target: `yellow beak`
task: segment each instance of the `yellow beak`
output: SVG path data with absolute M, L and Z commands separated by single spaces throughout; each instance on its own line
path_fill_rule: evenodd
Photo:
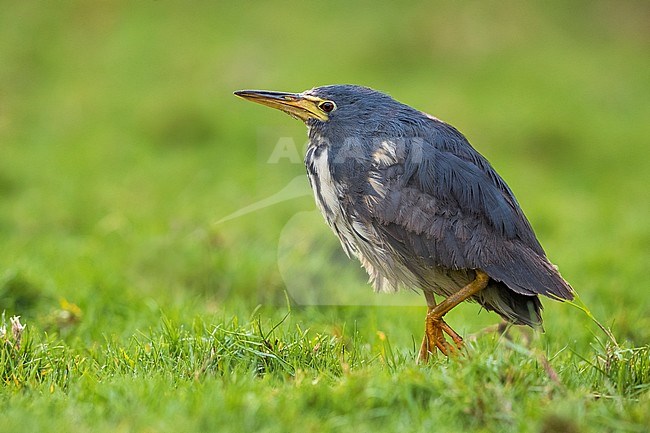
M 311 96 L 293 93 L 271 91 L 251 90 L 242 90 L 234 92 L 234 94 L 244 99 L 264 105 L 273 108 L 278 109 L 292 116 L 305 122 L 309 119 L 315 119 L 323 121 L 327 121 L 329 118 L 326 113 L 319 108 L 318 104 L 324 100 Z

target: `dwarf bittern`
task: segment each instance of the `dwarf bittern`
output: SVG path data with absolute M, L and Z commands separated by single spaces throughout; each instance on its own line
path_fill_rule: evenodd
M 234 92 L 242 98 L 281 110 L 304 122 L 308 128 L 309 142 L 305 162 L 317 205 L 347 254 L 360 260 L 375 290 L 391 292 L 403 287 L 423 290 L 428 306 L 424 337 L 419 354 L 420 361 L 425 361 L 438 349 L 446 355 L 462 345 L 462 338 L 442 319 L 446 313 L 463 301 L 471 300 L 498 314 L 511 323 L 539 327 L 542 321 L 539 294 L 560 300 L 573 299 L 573 290 L 548 259 L 511 190 L 483 156 L 476 151 L 459 131 L 447 123 L 395 100 L 387 95 L 369 88 L 351 85 L 331 85 L 297 93 L 249 90 Z M 437 304 L 433 295 L 445 297 Z M 453 340 L 454 346 L 445 339 L 445 333 Z

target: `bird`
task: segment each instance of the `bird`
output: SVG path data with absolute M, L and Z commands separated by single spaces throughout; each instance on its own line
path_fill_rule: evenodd
M 540 294 L 559 301 L 573 300 L 575 292 L 548 258 L 511 189 L 483 155 L 475 150 L 464 135 L 448 123 L 396 100 L 384 93 L 364 86 L 346 84 L 321 86 L 299 93 L 258 90 L 241 90 L 233 93 L 238 97 L 280 110 L 306 123 L 309 140 L 304 161 L 317 206 L 348 256 L 359 260 L 376 292 L 394 292 L 405 287 L 423 293 L 427 304 L 424 334 L 417 361 L 425 364 L 439 351 L 448 357 L 463 347 L 463 338 L 444 321 L 444 315 L 464 301 L 472 301 L 499 315 L 509 323 L 542 329 Z

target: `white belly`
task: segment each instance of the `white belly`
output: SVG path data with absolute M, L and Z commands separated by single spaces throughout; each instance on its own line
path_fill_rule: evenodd
M 349 257 L 353 256 L 358 257 L 358 249 L 356 246 L 356 240 L 348 225 L 345 220 L 346 216 L 340 202 L 339 197 L 341 191 L 341 187 L 332 178 L 329 166 L 328 159 L 329 153 L 327 147 L 321 147 L 316 153 L 315 149 L 310 149 L 311 154 L 308 154 L 308 173 L 317 206 L 328 224 L 338 237 L 344 250 Z
M 368 240 L 378 238 L 372 228 L 364 225 L 357 221 L 354 212 L 348 213 L 339 198 L 345 192 L 343 187 L 332 178 L 328 160 L 328 149 L 324 147 L 319 149 L 309 148 L 306 160 L 308 174 L 317 206 L 330 227 L 338 237 L 342 246 L 348 257 L 356 256 L 368 273 L 375 290 L 382 292 L 392 292 L 397 290 L 400 285 L 414 288 L 417 283 L 415 276 L 402 265 L 394 261 L 392 255 Z

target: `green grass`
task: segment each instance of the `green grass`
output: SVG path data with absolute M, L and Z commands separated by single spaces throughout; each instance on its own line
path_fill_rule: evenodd
M 333 1 L 317 5 L 270 3 L 230 6 L 210 2 L 56 3 L 4 2 L 0 18 L 0 309 L 7 332 L 0 340 L 0 431 L 415 431 L 646 432 L 650 427 L 650 294 L 646 268 L 650 260 L 650 152 L 649 7 L 643 2 L 448 2 L 380 6 Z M 499 319 L 468 303 L 449 313 L 448 322 L 469 339 L 463 356 L 418 367 L 414 360 L 423 329 L 424 302 L 417 294 L 373 295 L 358 264 L 347 260 L 315 209 L 306 182 L 301 196 L 218 225 L 220 218 L 275 193 L 305 172 L 301 164 L 265 163 L 281 136 L 304 144 L 305 127 L 283 115 L 236 100 L 231 91 L 244 88 L 295 90 L 344 81 L 377 87 L 460 128 L 510 183 L 548 253 L 596 319 L 612 332 L 613 340 L 579 307 L 545 300 L 545 334 L 512 329 L 510 338 L 480 331 Z M 9 318 L 16 314 L 27 325 L 19 345 L 12 339 Z

